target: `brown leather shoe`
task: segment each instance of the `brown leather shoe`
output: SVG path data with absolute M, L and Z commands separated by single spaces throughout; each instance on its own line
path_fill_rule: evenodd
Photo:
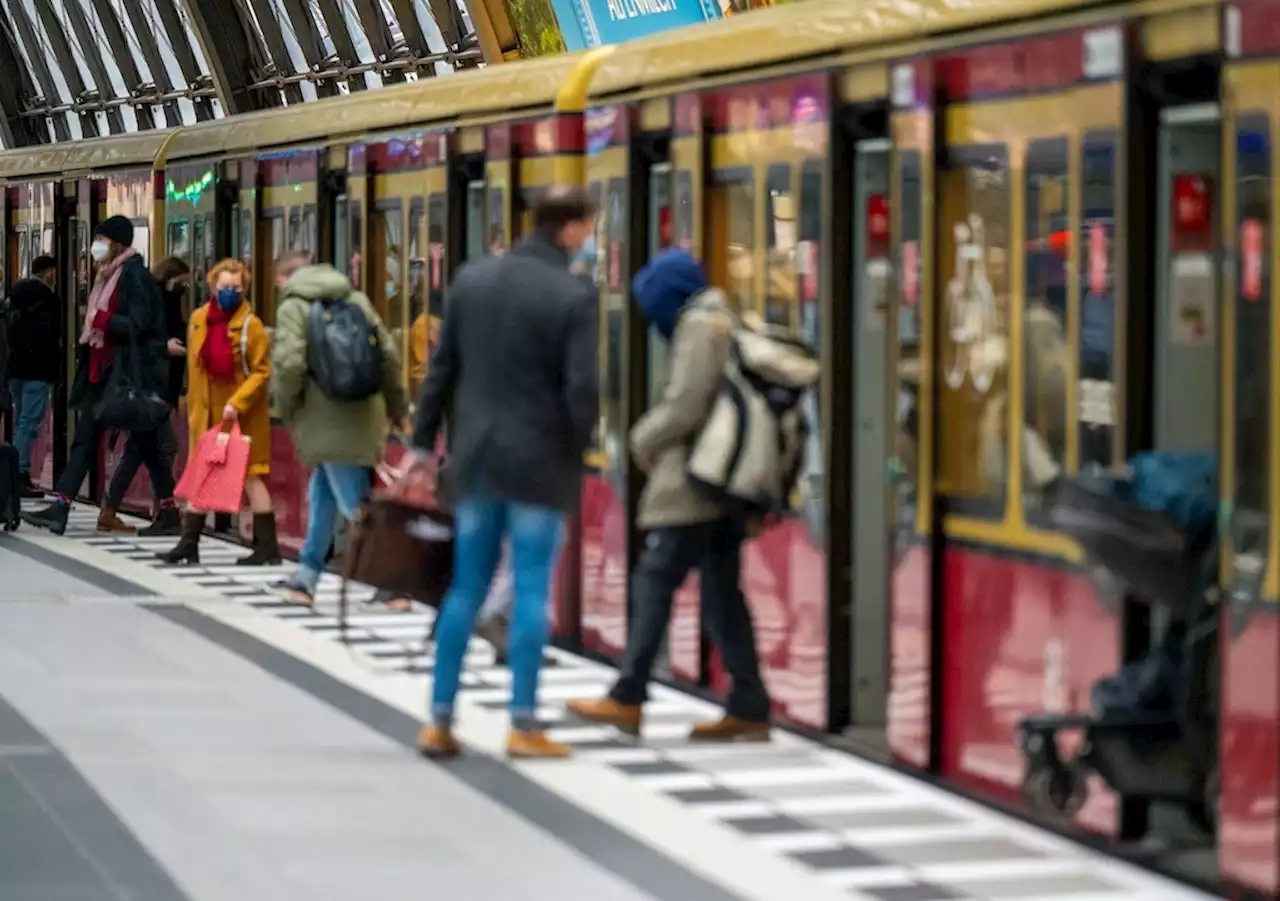
M 719 720 L 694 726 L 689 737 L 690 741 L 699 742 L 768 742 L 771 737 L 771 728 L 768 723 L 754 722 L 730 716 L 726 716 Z
M 122 521 L 119 517 L 116 508 L 108 506 L 102 506 L 97 522 L 97 531 L 107 533 L 133 534 L 136 529 Z
M 599 699 L 568 701 L 567 710 L 579 718 L 592 723 L 613 726 L 628 736 L 636 737 L 640 736 L 643 716 L 641 706 L 622 704 L 607 696 Z
M 461 754 L 462 749 L 452 732 L 433 725 L 426 725 L 420 731 L 418 743 L 420 756 L 435 760 L 455 758 Z
M 507 745 L 507 755 L 512 758 L 523 759 L 564 759 L 572 756 L 572 750 L 570 746 L 550 740 L 543 731 L 524 731 L 512 729 L 509 734 Z

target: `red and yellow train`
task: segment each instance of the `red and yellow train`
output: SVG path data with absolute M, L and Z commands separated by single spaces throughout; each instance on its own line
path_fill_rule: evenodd
M 220 256 L 239 256 L 254 269 L 253 302 L 269 327 L 275 310 L 269 261 L 286 249 L 307 249 L 343 269 L 372 296 L 405 347 L 406 381 L 422 374 L 429 317 L 444 315 L 450 274 L 465 261 L 502 248 L 527 231 L 529 203 L 554 182 L 584 183 L 598 198 L 601 414 L 598 445 L 585 462 L 583 507 L 556 581 L 556 637 L 566 645 L 613 658 L 623 647 L 636 534 L 629 521 L 640 478 L 627 461 L 625 432 L 653 396 L 661 351 L 628 301 L 629 278 L 657 248 L 688 246 L 738 305 L 807 334 L 825 365 L 810 410 L 817 425 L 794 515 L 750 542 L 743 574 L 779 719 L 847 740 L 993 800 L 1016 804 L 1024 767 L 1015 736 L 1019 718 L 1038 711 L 1088 712 L 1090 688 L 1150 643 L 1150 615 L 1101 586 L 1075 542 L 1045 524 L 1037 491 L 1048 479 L 1155 447 L 1219 453 L 1223 507 L 1219 874 L 1232 891 L 1280 898 L 1280 403 L 1276 168 L 1280 163 L 1280 6 L 1267 0 L 973 0 L 810 0 L 596 51 L 497 67 L 294 108 L 156 132 L 0 154 L 0 273 L 9 285 L 40 252 L 59 258 L 70 338 L 85 307 L 89 233 L 105 215 L 129 215 L 149 257 L 184 256 L 199 277 Z M 695 581 L 678 597 L 667 662 L 674 680 L 717 687 L 723 676 L 701 637 Z M 275 431 L 271 487 L 286 544 L 302 540 L 306 479 L 282 430 Z M 1098 792 L 1076 819 L 1087 830 L 1126 838 L 1142 825 L 1144 804 Z M 38 482 L 48 486 L 65 457 L 70 425 L 63 388 L 40 437 Z M 86 499 L 96 498 L 113 463 L 106 449 Z M 137 510 L 150 505 L 144 473 L 129 496 Z

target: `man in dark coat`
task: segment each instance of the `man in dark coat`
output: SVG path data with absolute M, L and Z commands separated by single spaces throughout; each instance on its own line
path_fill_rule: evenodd
M 32 262 L 30 275 L 14 284 L 9 301 L 8 328 L 9 361 L 7 373 L 15 420 L 13 443 L 18 454 L 23 497 L 40 497 L 44 494 L 34 487 L 30 474 L 32 449 L 44 418 L 61 361 L 60 346 L 60 303 L 55 291 L 57 272 L 56 260 L 42 255 Z
M 83 328 L 78 340 L 77 370 L 68 405 L 77 410 L 76 432 L 67 463 L 55 486 L 56 502 L 23 517 L 29 523 L 61 534 L 65 531 L 71 503 L 93 465 L 106 430 L 99 418 L 101 404 L 111 382 L 135 371 L 132 353 L 137 353 L 138 390 L 164 397 L 168 382 L 166 318 L 159 287 L 133 246 L 133 224 L 123 216 L 113 216 L 98 225 L 90 253 L 98 268 Z M 148 469 L 159 508 L 173 506 L 174 479 L 156 430 L 131 433 Z
M 516 582 L 507 653 L 513 677 L 509 755 L 520 757 L 564 757 L 570 749 L 547 739 L 536 722 L 538 673 L 548 633 L 547 597 L 565 513 L 578 509 L 583 460 L 596 422 L 598 385 L 595 301 L 583 279 L 569 272 L 570 260 L 594 231 L 595 207 L 584 191 L 568 188 L 550 189 L 533 209 L 534 232 L 505 255 L 486 258 L 463 268 L 454 281 L 439 346 L 431 359 L 418 410 L 413 444 L 420 454 L 431 454 L 447 408 L 450 412 L 451 489 L 457 546 L 453 587 L 442 609 L 437 637 L 432 725 L 423 730 L 419 747 L 426 756 L 453 756 L 460 750 L 452 732 L 452 712 L 465 651 L 499 559 L 504 538 L 509 541 Z

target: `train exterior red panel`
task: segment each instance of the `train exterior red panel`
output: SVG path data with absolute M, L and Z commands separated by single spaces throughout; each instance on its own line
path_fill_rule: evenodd
M 627 630 L 627 570 L 628 518 L 624 503 L 605 477 L 593 474 L 584 478 L 582 499 L 580 532 L 581 548 L 582 634 L 583 647 L 589 651 L 611 657 L 620 657 L 625 647 Z
M 1246 619 L 1239 611 L 1228 612 L 1222 647 L 1221 758 L 1222 787 L 1219 835 L 1220 871 L 1229 884 L 1265 893 L 1269 896 L 1280 895 L 1280 713 L 1280 614 L 1268 610 L 1255 612 Z
M 931 677 L 932 673 L 931 644 L 933 637 L 930 590 L 931 578 L 931 554 L 925 544 L 913 544 L 906 538 L 891 577 L 892 602 L 890 612 L 890 667 L 886 717 L 886 734 L 888 746 L 893 757 L 900 762 L 923 770 L 931 767 Z
M 978 794 L 1009 803 L 1019 802 L 1024 767 L 1016 727 L 1021 718 L 1039 712 L 1088 714 L 1092 684 L 1121 668 L 1119 619 L 1099 599 L 1092 581 L 1082 574 L 1044 562 L 1027 561 L 953 544 L 944 550 L 943 573 L 942 696 L 941 775 Z M 1093 831 L 1113 835 L 1117 825 L 1115 796 L 1096 781 L 1077 823 Z M 1076 749 L 1063 747 L 1068 756 Z

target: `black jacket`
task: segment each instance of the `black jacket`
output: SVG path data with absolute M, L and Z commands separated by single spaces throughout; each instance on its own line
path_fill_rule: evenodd
M 168 386 L 167 327 L 163 300 L 159 286 L 139 256 L 133 256 L 124 263 L 118 283 L 119 300 L 116 312 L 108 321 L 106 331 L 114 343 L 111 367 L 100 388 L 124 372 L 132 373 L 133 364 L 130 357 L 131 339 L 136 342 L 138 353 L 137 367 L 141 380 L 139 388 L 165 396 Z M 90 398 L 88 347 L 77 344 L 77 369 L 69 401 L 70 406 L 77 407 Z
M 42 280 L 34 278 L 19 280 L 13 287 L 9 302 L 9 330 L 8 341 L 10 349 L 8 375 L 10 379 L 30 380 L 53 383 L 57 380 L 61 361 L 60 346 L 60 301 L 54 291 Z
M 584 281 L 568 272 L 568 255 L 548 238 L 536 235 L 520 241 L 506 256 L 486 258 L 463 268 L 453 283 L 439 346 L 432 357 L 420 399 L 414 438 L 415 446 L 431 451 L 448 408 L 452 488 L 459 498 L 477 493 L 501 501 L 525 503 L 577 512 L 584 455 L 596 424 L 598 398 L 595 300 Z
M 171 291 L 160 288 L 164 308 L 166 327 L 166 339 L 176 339 L 185 343 L 187 339 L 187 324 L 182 312 L 182 302 L 189 290 L 184 286 Z M 164 352 L 168 361 L 168 371 L 166 397 L 172 407 L 176 407 L 183 393 L 186 370 L 186 358 L 169 356 L 166 348 Z

